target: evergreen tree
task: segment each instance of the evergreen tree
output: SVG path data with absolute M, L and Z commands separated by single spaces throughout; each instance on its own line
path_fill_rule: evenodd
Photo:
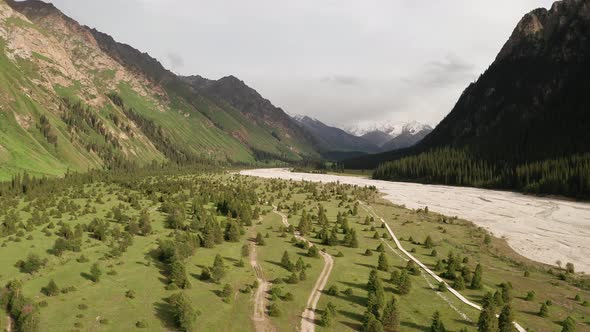
M 248 244 L 244 244 L 241 248 L 241 256 L 244 257 L 248 257 L 250 254 L 250 248 Z
M 436 311 L 433 315 L 429 332 L 446 332 L 446 329 L 444 325 L 440 316 L 440 312 Z
M 59 287 L 57 285 L 53 279 L 51 279 L 47 286 L 43 287 L 42 290 L 43 293 L 48 296 L 55 296 L 59 295 L 60 291 Z
M 387 272 L 388 270 L 389 272 L 389 263 L 385 254 L 383 253 L 381 253 L 378 259 L 378 270 Z
M 388 332 L 398 332 L 400 327 L 399 314 L 395 298 L 393 297 L 386 303 L 385 307 L 381 316 L 381 320 L 383 325 L 384 330 Z
M 255 240 L 256 244 L 260 246 L 264 246 L 265 245 L 265 241 L 262 234 L 261 233 L 257 233 L 256 239 Z
M 293 263 L 291 262 L 290 257 L 287 251 L 284 251 L 281 261 L 281 266 L 289 271 L 293 271 L 294 267 Z
M 430 235 L 428 235 L 425 240 L 424 243 L 425 248 L 428 249 L 432 249 L 434 247 L 434 243 Z
M 230 220 L 226 225 L 226 227 L 224 237 L 226 241 L 231 242 L 239 242 L 241 234 L 240 232 L 240 228 L 238 224 L 235 220 Z
M 453 288 L 459 291 L 465 289 L 465 283 L 463 278 L 460 274 L 455 280 L 453 286 Z
M 510 303 L 507 303 L 503 308 L 499 316 L 498 321 L 498 331 L 501 332 L 515 332 L 515 328 L 513 324 L 514 318 L 512 310 Z
M 539 311 L 538 315 L 541 317 L 547 317 L 549 316 L 548 307 L 546 303 L 542 303 L 542 304 Z
M 151 220 L 150 219 L 149 213 L 147 210 L 143 210 L 140 217 L 139 222 L 139 227 L 141 231 L 141 233 L 145 236 L 150 235 L 152 232 Z
M 91 267 L 90 273 L 90 277 L 92 281 L 96 283 L 99 282 L 102 272 L 98 263 L 94 263 Z
M 169 278 L 171 283 L 174 284 L 180 288 L 187 289 L 191 287 L 190 282 L 187 276 L 184 263 L 177 259 L 174 259 L 170 267 L 170 274 Z
M 562 331 L 560 332 L 575 332 L 576 330 L 576 323 L 574 319 L 570 316 L 568 316 L 562 323 Z
M 218 253 L 215 257 L 213 265 L 211 269 L 211 277 L 213 281 L 218 282 L 225 276 L 226 272 L 226 268 L 222 258 Z
M 199 313 L 194 309 L 189 299 L 186 295 L 182 293 L 178 293 L 170 297 L 169 302 L 172 307 L 172 312 L 174 316 L 177 326 L 183 331 L 189 332 L 195 330 L 195 322 L 197 317 Z
M 406 271 L 405 270 L 400 273 L 400 274 L 398 286 L 398 290 L 401 295 L 408 295 L 411 289 L 411 281 L 410 277 Z
M 384 332 L 383 327 L 380 321 L 372 314 L 368 314 L 368 316 L 365 323 L 363 331 L 366 332 Z
M 471 288 L 474 289 L 481 289 L 483 285 L 482 284 L 482 278 L 483 270 L 481 264 L 478 264 L 476 267 L 471 283 Z
M 492 293 L 487 293 L 484 297 L 483 303 L 483 307 L 479 317 L 477 325 L 478 329 L 478 332 L 496 332 L 497 330 L 496 310 L 494 301 Z

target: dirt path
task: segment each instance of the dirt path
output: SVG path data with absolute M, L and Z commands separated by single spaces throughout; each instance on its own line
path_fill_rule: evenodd
M 253 320 L 256 332 L 276 332 L 276 328 L 272 324 L 266 313 L 266 305 L 267 301 L 266 296 L 270 287 L 270 283 L 265 278 L 261 267 L 258 263 L 257 258 L 256 246 L 254 242 L 250 242 L 250 263 L 255 273 L 258 283 L 258 287 L 254 296 L 254 312 L 252 316 L 252 322 Z
M 360 201 L 358 201 L 362 208 L 366 211 L 370 213 L 384 224 L 388 232 L 394 241 L 398 249 L 419 266 L 428 274 L 434 278 L 438 282 L 443 282 L 447 287 L 448 291 L 458 298 L 462 302 L 478 310 L 482 310 L 481 306 L 477 304 L 472 302 L 466 298 L 440 277 L 402 247 L 400 242 L 397 238 L 389 225 L 385 222 L 386 221 L 377 214 L 372 207 L 367 205 Z M 515 328 L 520 332 L 526 332 L 526 330 L 516 322 L 513 322 Z M 388 244 L 389 248 L 393 250 L 393 248 Z
M 332 256 L 320 250 L 319 252 L 324 261 L 324 267 L 313 288 L 310 296 L 307 302 L 306 307 L 302 314 L 301 327 L 302 332 L 315 332 L 315 311 L 323 290 L 328 282 L 334 263 Z M 274 213 L 278 214 L 282 219 L 283 224 L 287 227 L 291 226 L 286 215 L 279 211 L 275 208 Z M 295 236 L 298 240 L 303 240 L 313 247 L 313 243 L 296 233 Z

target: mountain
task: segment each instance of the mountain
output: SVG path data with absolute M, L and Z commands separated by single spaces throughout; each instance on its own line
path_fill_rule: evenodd
M 399 135 L 395 137 L 381 145 L 381 151 L 389 151 L 402 149 L 407 148 L 413 146 L 425 138 L 429 134 L 434 130 L 429 126 L 415 132 L 409 131 L 404 131 Z
M 51 4 L 36 0 L 20 1 L 0 0 L 0 179 L 7 179 L 14 173 L 24 171 L 40 175 L 58 175 L 70 170 L 84 171 L 90 168 L 110 167 L 131 162 L 138 164 L 165 161 L 183 162 L 206 159 L 251 164 L 275 160 L 290 161 L 319 157 L 314 139 L 284 112 L 237 78 L 230 76 L 217 80 L 207 80 L 197 76 L 180 77 L 166 69 L 154 58 L 68 17 Z
M 376 178 L 392 180 L 413 181 L 511 189 L 540 193 L 551 193 L 572 196 L 588 196 L 590 192 L 590 76 L 590 3 L 580 0 L 565 0 L 554 3 L 550 10 L 536 9 L 523 17 L 493 63 L 477 81 L 467 87 L 452 110 L 434 130 L 413 148 L 346 161 L 346 167 L 369 168 L 386 161 L 375 173 Z
M 394 122 L 372 123 L 362 123 L 355 126 L 346 127 L 346 131 L 356 136 L 360 137 L 369 142 L 380 147 L 380 151 L 386 151 L 408 147 L 414 145 L 428 134 L 432 129 L 430 126 L 413 121 L 404 123 Z
M 329 126 L 318 120 L 307 116 L 295 115 L 291 115 L 315 140 L 323 156 L 329 159 L 333 159 L 338 160 L 344 157 L 358 156 L 369 153 L 373 153 L 379 151 L 379 147 L 359 137 L 354 136 L 339 128 Z

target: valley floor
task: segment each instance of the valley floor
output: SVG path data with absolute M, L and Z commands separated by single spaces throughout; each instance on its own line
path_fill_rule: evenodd
M 457 216 L 470 221 L 488 230 L 498 237 L 504 238 L 515 251 L 529 259 L 554 266 L 558 261 L 563 263 L 572 262 L 578 271 L 590 273 L 590 204 L 557 199 L 529 196 L 511 192 L 462 187 L 457 187 L 381 181 L 358 177 L 320 174 L 293 173 L 286 169 L 259 169 L 244 171 L 240 174 L 269 178 L 275 178 L 323 182 L 337 182 L 362 186 L 374 186 L 385 195 L 384 198 L 396 204 L 415 209 L 427 207 L 431 210 L 449 216 Z

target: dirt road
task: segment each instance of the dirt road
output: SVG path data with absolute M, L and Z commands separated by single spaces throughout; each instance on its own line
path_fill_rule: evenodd
M 301 327 L 302 332 L 315 332 L 315 311 L 323 290 L 328 282 L 334 263 L 332 256 L 320 250 L 320 254 L 324 261 L 324 267 L 312 290 L 311 294 L 307 302 L 306 307 L 302 314 Z M 285 227 L 290 227 L 287 216 L 275 208 L 274 212 L 280 216 Z M 310 246 L 314 245 L 312 243 L 303 237 L 296 233 L 296 239 L 306 241 Z
M 254 297 L 254 312 L 252 318 L 257 332 L 276 332 L 276 328 L 272 324 L 267 314 L 266 315 L 267 294 L 271 284 L 265 279 L 261 266 L 258 264 L 256 246 L 254 242 L 250 242 L 250 263 L 255 273 L 258 283 L 258 287 L 256 290 Z

